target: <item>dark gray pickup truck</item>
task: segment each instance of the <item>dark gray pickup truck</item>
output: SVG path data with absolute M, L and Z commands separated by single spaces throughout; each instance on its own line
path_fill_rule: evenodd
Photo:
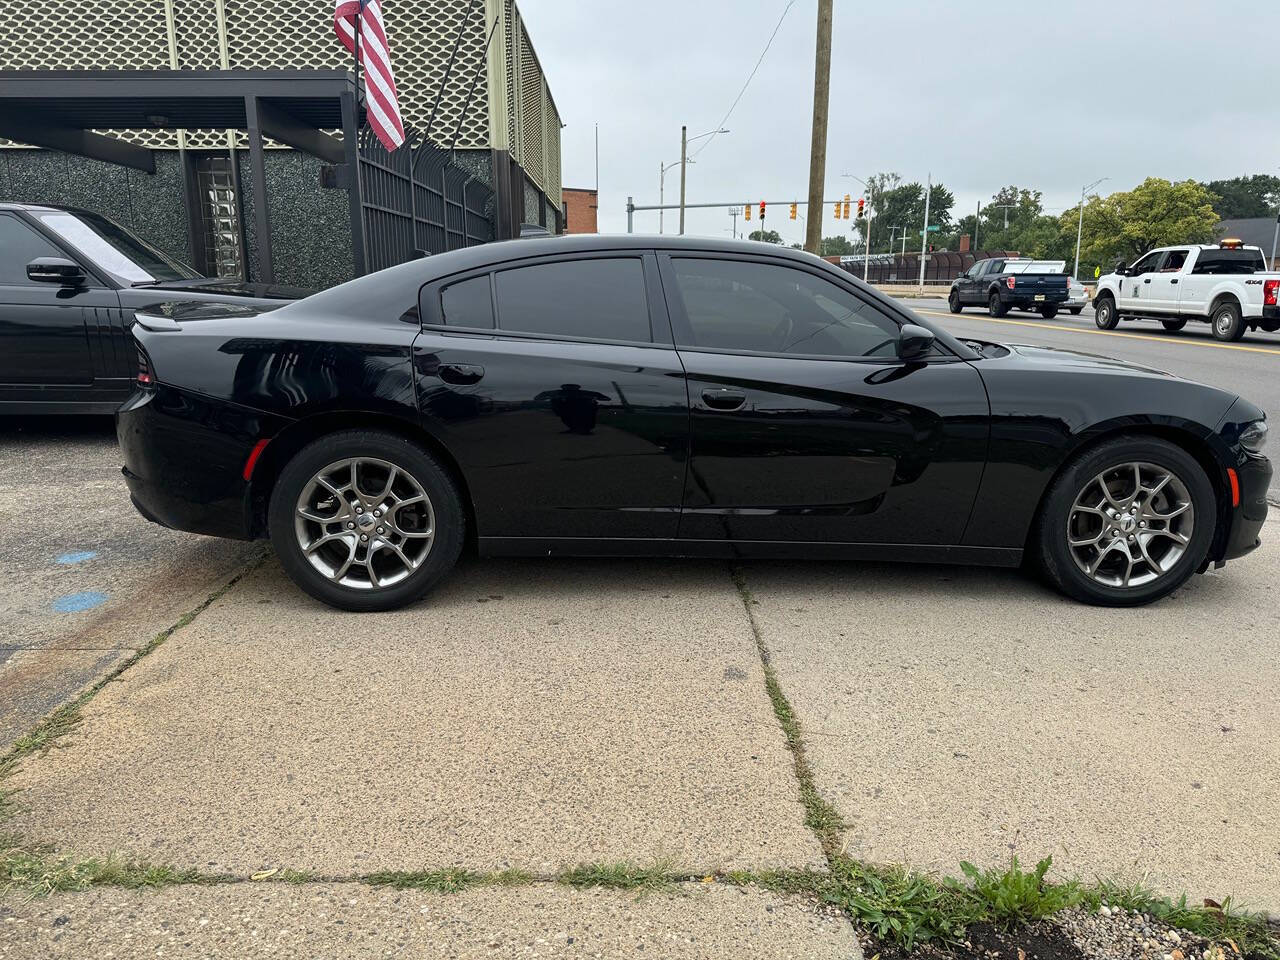
M 985 306 L 992 317 L 1003 317 L 1011 308 L 1037 311 L 1045 318 L 1053 317 L 1069 297 L 1069 278 L 1063 271 L 1065 263 L 1061 261 L 1037 261 L 1027 258 L 992 258 L 978 261 L 963 275 L 953 282 L 947 299 L 951 313 L 960 313 L 965 306 Z

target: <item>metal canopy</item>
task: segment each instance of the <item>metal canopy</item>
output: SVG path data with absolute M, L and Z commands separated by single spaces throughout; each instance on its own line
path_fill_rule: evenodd
M 252 188 L 256 197 L 267 197 L 263 137 L 267 137 L 345 168 L 353 232 L 356 273 L 363 272 L 362 212 L 358 179 L 358 133 L 363 117 L 354 76 L 345 70 L 172 70 L 90 71 L 5 71 L 0 86 L 0 137 L 155 173 L 153 150 L 95 131 L 154 129 L 236 129 L 248 132 Z M 266 282 L 273 282 L 269 203 L 254 203 L 258 250 L 258 274 Z M 343 132 L 342 141 L 323 131 L 337 129 Z

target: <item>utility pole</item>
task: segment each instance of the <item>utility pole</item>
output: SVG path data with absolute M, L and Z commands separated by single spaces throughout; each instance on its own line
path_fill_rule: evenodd
M 683 124 L 681 130 L 680 187 L 679 233 L 683 235 L 685 231 L 685 209 L 686 187 L 687 143 L 687 127 Z
M 1082 235 L 1083 217 L 1085 202 L 1085 195 L 1087 191 L 1092 189 L 1109 178 L 1104 177 L 1097 180 L 1092 183 L 1082 187 L 1079 214 L 1078 230 L 1076 251 L 1075 266 L 1072 274 L 1078 281 L 1079 277 L 1079 266 Z
M 1277 213 L 1277 221 L 1275 231 L 1273 234 L 1273 244 L 1271 253 L 1270 270 L 1275 271 L 1276 265 L 1277 241 L 1280 241 L 1280 212 Z
M 927 176 L 926 200 L 924 216 L 924 228 L 922 232 L 922 241 L 920 259 L 919 289 L 923 293 L 925 270 L 925 258 L 927 249 L 927 245 L 929 213 L 931 194 L 931 172 Z
M 821 211 L 824 192 L 829 98 L 833 0 L 818 0 L 815 59 L 815 67 L 808 205 L 810 211 Z M 816 255 L 820 250 L 823 217 L 819 214 L 807 220 L 805 250 Z
M 976 255 L 979 248 L 978 243 L 979 229 L 981 206 L 981 202 L 978 201 L 977 206 L 977 210 L 975 215 L 973 251 L 976 257 Z
M 891 256 L 892 250 L 892 246 L 897 229 L 897 225 L 891 225 L 891 230 L 890 241 L 888 247 L 888 251 Z
M 1017 205 L 1005 204 L 997 204 L 996 206 L 1004 210 L 1004 230 L 1007 231 L 1008 227 L 1008 209 L 1016 206 Z
M 737 239 L 737 232 L 736 230 L 737 218 L 739 214 L 739 208 L 735 206 L 734 207 L 730 207 L 728 211 L 732 219 L 733 226 L 732 235 L 735 240 Z

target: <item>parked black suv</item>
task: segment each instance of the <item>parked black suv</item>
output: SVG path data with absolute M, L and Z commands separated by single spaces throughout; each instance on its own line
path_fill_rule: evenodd
M 198 301 L 233 302 L 267 309 L 306 295 L 305 290 L 206 277 L 151 246 L 128 230 L 99 214 L 68 207 L 0 202 L 0 414 L 111 413 L 128 397 L 134 385 L 137 357 L 128 329 L 140 307 L 155 312 L 164 303 Z

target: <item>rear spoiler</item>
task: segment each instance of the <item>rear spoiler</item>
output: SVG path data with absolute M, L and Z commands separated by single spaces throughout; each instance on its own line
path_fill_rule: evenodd
M 142 328 L 155 333 L 180 332 L 184 324 L 203 320 L 227 318 L 250 318 L 284 306 L 287 301 L 283 301 L 278 305 L 251 307 L 238 304 L 213 301 L 171 301 L 150 304 L 135 310 L 134 322 Z

